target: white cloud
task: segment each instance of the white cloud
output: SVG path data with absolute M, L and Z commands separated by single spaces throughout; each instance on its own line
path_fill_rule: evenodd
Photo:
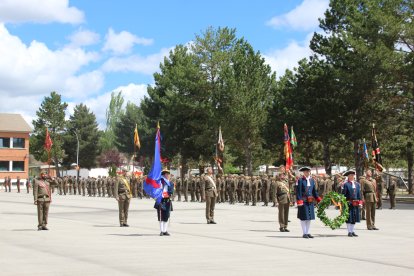
M 284 75 L 286 69 L 292 69 L 297 66 L 299 60 L 309 57 L 312 53 L 311 49 L 309 48 L 309 44 L 312 37 L 313 33 L 307 35 L 305 40 L 301 42 L 293 41 L 289 43 L 286 47 L 282 49 L 278 49 L 268 52 L 263 55 L 266 61 L 272 68 L 276 72 L 279 77 Z
M 329 6 L 329 0 L 304 0 L 303 2 L 292 10 L 287 13 L 273 17 L 266 24 L 277 29 L 286 28 L 286 27 L 290 29 L 308 31 L 313 30 L 319 26 L 318 18 L 323 17 L 324 13 Z
M 80 29 L 68 37 L 70 43 L 68 47 L 78 48 L 77 47 L 93 45 L 99 42 L 100 38 L 99 34 L 91 31 L 89 30 L 84 30 Z
M 105 119 L 106 110 L 110 102 L 111 96 L 112 91 L 116 92 L 121 91 L 125 101 L 124 102 L 125 104 L 129 101 L 138 105 L 147 93 L 147 84 L 138 84 L 130 83 L 130 84 L 123 86 L 116 87 L 116 88 L 111 91 L 98 96 L 87 99 L 82 103 L 89 107 L 92 112 L 96 115 L 98 123 L 100 130 L 105 128 L 106 117 Z M 77 103 L 73 102 L 70 102 L 68 108 L 69 113 L 73 114 L 73 109 Z
M 96 72 L 81 74 L 79 73 L 82 68 L 99 59 L 98 53 L 92 52 L 87 52 L 80 48 L 65 47 L 54 51 L 50 50 L 45 44 L 37 41 L 33 41 L 28 45 L 24 44 L 18 37 L 11 35 L 3 24 L 0 24 L 0 52 L 2 56 L 0 60 L 0 95 L 6 95 L 23 96 L 46 95 L 52 91 L 56 91 L 69 98 L 74 97 L 85 97 L 98 91 L 103 84 L 103 77 L 102 73 Z M 85 87 L 76 84 L 76 81 L 80 81 Z
M 142 45 L 147 46 L 153 43 L 153 39 L 142 38 L 130 33 L 126 31 L 121 31 L 120 33 L 116 33 L 111 27 L 106 36 L 106 40 L 105 44 L 103 48 L 104 51 L 110 51 L 115 54 L 126 54 L 130 53 L 134 45 L 139 44 L 137 45 Z
M 150 75 L 159 70 L 159 64 L 163 61 L 164 57 L 169 55 L 169 53 L 172 48 L 162 48 L 159 53 L 152 54 L 147 56 L 135 55 L 124 57 L 113 57 L 107 60 L 102 66 L 102 70 L 106 72 L 135 72 Z
M 29 22 L 44 23 L 55 22 L 76 24 L 84 22 L 84 13 L 75 7 L 69 7 L 69 0 L 2 0 L 0 3 L 0 22 L 7 23 L 14 23 Z

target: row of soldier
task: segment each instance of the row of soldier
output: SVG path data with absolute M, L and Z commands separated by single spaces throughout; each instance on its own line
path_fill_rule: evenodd
M 259 202 L 263 202 L 263 206 L 268 206 L 271 202 L 273 207 L 277 206 L 276 193 L 276 184 L 279 179 L 278 176 L 271 176 L 265 175 L 257 176 L 231 175 L 216 176 L 217 189 L 218 195 L 217 202 L 222 203 L 227 202 L 231 204 L 240 203 L 255 206 Z M 57 187 L 52 187 L 52 193 L 56 192 L 60 195 L 72 194 L 93 197 L 114 197 L 114 190 L 116 177 L 107 176 L 89 177 L 81 177 L 77 180 L 76 176 L 56 177 Z M 178 199 L 178 201 L 205 202 L 205 182 L 203 176 L 182 177 L 172 177 L 171 182 L 175 184 L 175 191 L 172 200 Z M 319 195 L 323 197 L 326 194 L 332 191 L 341 192 L 341 184 L 345 178 L 340 174 L 332 176 L 325 174 L 321 176 L 313 176 Z M 143 183 L 146 176 L 138 176 L 132 175 L 129 179 L 133 198 L 140 198 L 147 197 L 143 189 Z M 383 181 L 381 175 L 376 175 L 377 189 L 377 208 L 382 209 L 382 201 Z M 289 193 L 291 205 L 295 205 L 295 176 L 291 175 L 289 179 Z

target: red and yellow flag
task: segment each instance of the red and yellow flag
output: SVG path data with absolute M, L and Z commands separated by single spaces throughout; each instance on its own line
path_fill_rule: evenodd
M 284 124 L 284 149 L 285 163 L 286 171 L 289 171 L 293 166 L 293 160 L 292 151 L 291 142 L 288 131 L 288 127 L 287 124 Z
M 138 133 L 137 124 L 136 125 L 134 132 L 134 144 L 139 150 L 140 148 L 140 142 Z
M 47 152 L 50 152 L 51 149 L 53 144 L 52 140 L 49 133 L 48 128 L 46 128 L 46 134 L 45 138 L 44 147 Z

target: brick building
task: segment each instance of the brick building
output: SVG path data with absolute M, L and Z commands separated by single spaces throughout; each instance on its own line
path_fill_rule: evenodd
M 0 183 L 3 184 L 5 177 L 11 177 L 12 181 L 12 189 L 15 189 L 17 176 L 19 176 L 23 185 L 28 177 L 29 169 L 29 134 L 32 130 L 28 124 L 20 114 L 12 114 L 0 113 Z

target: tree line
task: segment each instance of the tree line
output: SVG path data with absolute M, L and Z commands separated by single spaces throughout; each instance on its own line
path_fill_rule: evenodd
M 33 122 L 35 129 L 31 143 L 38 158 L 45 158 L 42 148 L 45 124 L 49 126 L 54 144 L 52 154 L 54 161 L 73 162 L 76 149 L 76 138 L 72 133 L 77 129 L 81 143 L 80 166 L 91 167 L 98 163 L 117 163 L 114 151 L 120 151 L 130 158 L 134 155 L 133 131 L 137 123 L 142 147 L 138 152 L 136 160 L 149 167 L 153 153 L 155 129 L 158 121 L 163 135 L 162 156 L 185 172 L 190 167 L 201 167 L 213 163 L 219 127 L 222 128 L 225 143 L 224 172 L 241 171 L 249 175 L 261 164 L 283 164 L 283 123 L 294 127 L 298 142 L 294 155 L 296 164 L 323 165 L 329 173 L 334 163 L 354 167 L 362 174 L 363 167 L 360 150 L 364 137 L 370 147 L 370 133 L 373 122 L 376 126 L 385 168 L 408 167 L 411 192 L 412 181 L 413 153 L 412 149 L 414 108 L 413 92 L 414 88 L 414 3 L 409 0 L 332 0 L 320 23 L 321 32 L 314 33 L 310 43 L 312 55 L 300 61 L 294 70 L 274 73 L 261 54 L 244 37 L 238 37 L 236 29 L 225 27 L 209 28 L 194 37 L 191 44 L 176 46 L 160 64 L 159 72 L 154 73 L 154 84 L 148 87 L 148 94 L 140 103 L 124 102 L 121 92 L 113 92 L 107 111 L 106 130 L 98 130 L 95 116 L 82 104 L 76 106 L 73 115 L 63 124 L 66 105 L 55 92 L 45 99 L 37 114 L 38 119 Z

